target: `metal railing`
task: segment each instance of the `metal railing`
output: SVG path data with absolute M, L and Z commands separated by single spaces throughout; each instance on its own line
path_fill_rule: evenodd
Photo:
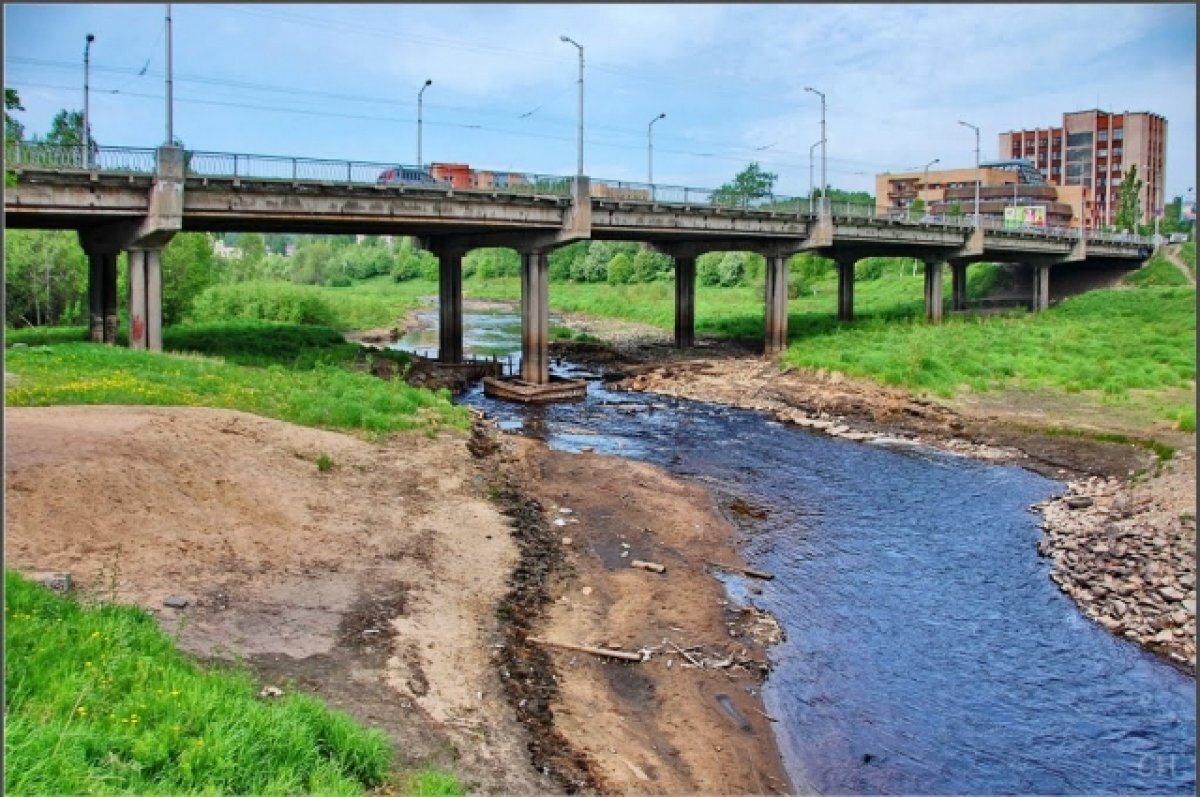
M 193 177 L 230 178 L 365 185 L 378 185 L 520 195 L 571 196 L 572 177 L 500 170 L 472 169 L 465 174 L 457 173 L 458 187 L 445 177 L 451 169 L 435 178 L 434 169 L 388 163 L 199 151 L 186 151 L 184 155 L 186 174 Z M 819 211 L 819 199 L 772 194 L 750 196 L 723 190 L 664 185 L 596 178 L 589 181 L 592 198 L 671 205 L 726 208 L 814 217 Z M 19 141 L 4 143 L 6 168 L 35 168 L 154 174 L 157 168 L 156 148 L 94 146 L 86 162 L 81 148 Z M 975 227 L 974 215 L 967 213 L 953 216 L 926 214 L 918 218 L 892 211 L 880 213 L 875 203 L 829 202 L 832 218 L 869 220 L 905 224 L 933 225 L 960 230 Z M 983 217 L 979 224 L 987 231 L 1076 240 L 1086 233 L 1078 228 L 1048 227 L 1006 228 L 1001 218 Z M 1089 231 L 1085 238 L 1095 242 L 1148 245 L 1153 238 L 1128 233 Z
M 149 174 L 153 174 L 157 167 L 157 151 L 153 148 L 112 147 L 93 147 L 86 165 L 82 148 L 77 146 L 70 147 L 33 142 L 5 142 L 5 163 L 8 168 L 35 168 L 89 170 Z
M 467 185 L 453 185 L 452 180 L 436 174 L 437 170 L 402 164 L 195 151 L 187 153 L 187 175 L 201 177 L 333 183 L 352 185 L 391 185 L 413 188 L 447 189 L 525 195 L 542 195 L 569 196 L 573 178 L 559 176 L 494 170 L 474 169 L 467 173 Z

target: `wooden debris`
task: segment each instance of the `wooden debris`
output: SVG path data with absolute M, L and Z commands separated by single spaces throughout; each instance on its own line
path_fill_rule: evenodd
M 664 642 L 689 661 L 693 666 L 702 667 L 702 663 L 669 640 L 664 640 Z
M 666 569 L 664 565 L 657 563 L 635 559 L 630 562 L 631 567 L 638 568 L 660 574 L 665 572 Z
M 751 710 L 765 718 L 771 722 L 778 722 L 778 719 L 760 710 L 754 706 L 748 706 Z
M 710 561 L 705 560 L 708 565 L 731 572 L 741 573 L 749 577 L 765 580 L 773 580 L 774 575 L 766 572 L 756 570 L 749 568 Z
M 642 654 L 607 649 L 569 643 L 557 642 L 534 636 L 527 636 L 526 640 L 534 644 L 585 653 L 596 656 L 613 658 L 628 661 L 639 662 L 643 660 Z

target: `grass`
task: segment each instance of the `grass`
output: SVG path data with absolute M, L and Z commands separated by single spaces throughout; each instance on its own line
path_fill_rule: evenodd
M 240 410 L 303 425 L 354 432 L 375 440 L 397 431 L 416 429 L 432 432 L 444 428 L 466 429 L 469 423 L 466 409 L 452 405 L 447 391 L 432 392 L 348 369 L 344 365 L 314 364 L 306 370 L 293 370 L 277 364 L 262 368 L 245 367 L 205 356 L 143 352 L 85 343 L 7 349 L 6 369 L 17 376 L 16 384 L 4 390 L 7 406 L 46 406 L 64 404 L 107 404 L 211 407 Z
M 1159 251 L 1155 253 L 1143 267 L 1128 275 L 1124 281 L 1128 284 L 1141 287 L 1148 286 L 1164 286 L 1189 285 L 1187 277 Z M 1191 269 L 1194 275 L 1194 259 Z
M 1182 244 L 1179 249 L 1180 258 L 1188 267 L 1193 277 L 1196 275 L 1196 245 L 1194 241 L 1189 241 Z
M 384 784 L 393 755 L 383 732 L 358 728 L 349 717 L 301 694 L 263 701 L 250 674 L 230 668 L 200 667 L 183 655 L 143 609 L 105 604 L 87 605 L 60 597 L 7 570 L 5 574 L 5 792 L 13 794 L 357 794 Z

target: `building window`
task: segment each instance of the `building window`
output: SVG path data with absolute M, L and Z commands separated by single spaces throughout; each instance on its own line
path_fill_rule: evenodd
M 1067 135 L 1067 145 L 1069 148 L 1074 147 L 1091 146 L 1093 141 L 1093 134 L 1089 131 Z
M 1100 130 L 1098 133 L 1098 141 L 1103 142 L 1108 140 L 1108 130 Z
M 1123 140 L 1123 129 L 1119 128 L 1113 131 L 1113 140 Z

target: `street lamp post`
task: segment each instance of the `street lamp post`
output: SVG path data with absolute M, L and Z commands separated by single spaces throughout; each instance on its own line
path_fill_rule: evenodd
M 431 79 L 427 79 L 418 93 L 417 137 L 417 165 L 419 170 L 423 168 L 422 143 L 423 105 L 423 93 L 432 83 Z
M 810 87 L 805 87 L 804 90 L 815 94 L 819 96 L 821 101 L 821 135 L 820 140 L 822 156 L 821 163 L 822 187 L 821 198 L 824 206 L 827 194 L 826 152 L 826 125 L 825 118 L 826 98 L 824 93 Z
M 928 172 L 930 167 L 935 164 L 940 162 L 940 158 L 936 158 L 924 165 L 923 172 L 922 185 L 923 189 L 928 190 Z M 929 212 L 927 207 L 925 213 Z
M 579 59 L 578 98 L 579 109 L 578 114 L 578 160 L 577 175 L 583 178 L 583 146 L 584 124 L 584 47 L 565 35 L 561 35 L 559 40 L 574 45 L 578 50 Z
M 93 34 L 87 33 L 85 41 L 84 68 L 84 92 L 82 148 L 81 153 L 81 163 L 85 168 L 89 168 L 91 164 L 90 160 L 89 133 L 90 129 L 89 122 L 89 81 L 90 47 L 95 38 Z
M 959 124 L 970 128 L 974 130 L 976 143 L 975 152 L 975 168 L 976 172 L 975 191 L 975 204 L 974 208 L 975 224 L 977 228 L 981 226 L 980 211 L 980 173 L 979 169 L 980 147 L 980 131 L 978 127 L 967 122 L 959 120 Z
M 652 193 L 654 188 L 653 165 L 653 139 L 652 135 L 653 129 L 653 125 L 658 121 L 665 118 L 665 111 L 651 120 L 648 125 L 648 181 L 651 187 Z
M 810 213 L 812 210 L 812 206 L 814 193 L 813 160 L 814 152 L 815 148 L 823 143 L 823 138 L 810 146 L 809 153 L 809 195 Z

